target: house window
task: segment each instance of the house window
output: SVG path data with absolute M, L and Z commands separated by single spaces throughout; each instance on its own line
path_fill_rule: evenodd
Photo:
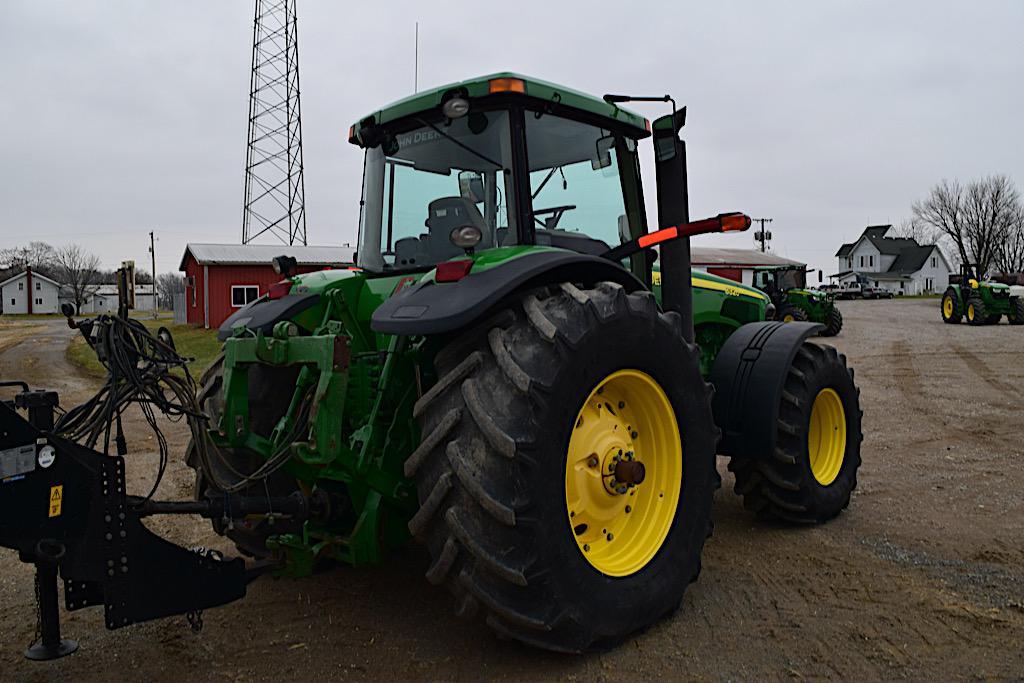
M 869 267 L 873 267 L 873 255 L 869 255 Z
M 23 291 L 24 289 L 24 283 L 19 281 L 18 286 L 19 291 Z
M 931 278 L 926 278 L 925 281 L 925 290 L 930 293 L 933 289 L 933 279 Z
M 231 291 L 232 307 L 241 307 L 250 303 L 259 297 L 259 289 L 258 285 L 240 285 L 231 287 Z
M 936 268 L 937 266 L 937 259 L 936 257 L 932 257 L 931 260 L 931 266 L 932 268 Z
M 35 286 L 36 291 L 40 291 L 41 289 L 41 283 L 36 281 Z
M 11 304 L 12 306 L 16 305 L 16 301 L 13 297 L 11 300 Z
M 42 305 L 43 303 L 43 299 L 41 298 L 36 298 L 35 300 L 35 304 L 38 305 Z

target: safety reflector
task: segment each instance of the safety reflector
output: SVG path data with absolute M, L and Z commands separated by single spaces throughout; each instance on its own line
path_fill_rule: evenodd
M 671 227 L 641 236 L 638 240 L 639 248 L 645 248 L 671 239 L 675 239 L 678 235 L 678 229 L 675 227 Z
M 291 280 L 284 280 L 277 283 L 273 284 L 268 288 L 267 295 L 269 299 L 278 299 L 287 295 L 294 284 Z
M 439 283 L 457 282 L 469 274 L 474 262 L 469 259 L 458 260 L 439 263 L 436 268 L 435 281 Z

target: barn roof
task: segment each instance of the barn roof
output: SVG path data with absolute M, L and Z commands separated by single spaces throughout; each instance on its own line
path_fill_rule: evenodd
M 752 249 L 705 247 L 691 246 L 691 264 L 705 266 L 709 265 L 736 266 L 746 266 L 750 267 L 759 266 L 790 265 L 806 266 L 805 263 L 785 258 L 774 254 Z
M 188 243 L 178 270 L 184 270 L 189 253 L 201 265 L 270 265 L 274 257 L 284 255 L 294 257 L 299 265 L 324 266 L 352 264 L 354 251 L 351 247 L 323 246 L 253 245 Z

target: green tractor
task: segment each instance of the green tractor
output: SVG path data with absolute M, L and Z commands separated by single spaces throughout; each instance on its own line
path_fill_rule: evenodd
M 996 325 L 1004 314 L 1010 325 L 1024 325 L 1024 298 L 1015 295 L 1011 287 L 999 282 L 983 280 L 977 264 L 966 263 L 961 265 L 960 274 L 950 275 L 950 283 L 942 297 L 941 310 L 943 321 L 948 324 L 959 324 L 965 317 L 969 325 Z
M 250 555 L 283 557 L 288 575 L 308 574 L 325 558 L 355 565 L 377 564 L 412 535 L 430 551 L 426 580 L 451 590 L 460 616 L 482 613 L 498 633 L 551 650 L 582 651 L 610 646 L 676 609 L 686 586 L 697 577 L 716 482 L 715 453 L 731 455 L 737 491 L 752 510 L 797 522 L 823 522 L 845 509 L 856 482 L 861 435 L 858 391 L 842 354 L 805 340 L 821 326 L 764 322 L 767 297 L 737 283 L 701 274 L 691 280 L 688 236 L 749 227 L 741 213 L 688 222 L 685 147 L 679 137 L 685 108 L 652 124 L 619 106 L 627 96 L 598 98 L 514 74 L 497 74 L 420 93 L 376 111 L 350 128 L 349 141 L 366 150 L 356 268 L 287 277 L 264 299 L 237 313 L 223 325 L 224 355 L 205 375 L 203 393 L 213 447 L 189 449 L 200 499 L 235 491 L 303 492 L 318 499 L 319 516 L 291 527 L 279 520 L 233 519 L 215 524 Z M 660 231 L 648 231 L 637 147 L 653 132 Z M 281 274 L 290 275 L 287 259 L 277 260 Z
M 770 298 L 775 310 L 775 319 L 785 322 L 808 321 L 823 324 L 825 329 L 819 333 L 823 336 L 835 336 L 841 331 L 843 323 L 842 316 L 835 303 L 835 296 L 831 293 L 808 288 L 806 284 L 806 270 L 799 266 L 779 266 L 759 267 L 754 270 L 753 285 L 767 294 Z M 819 270 L 819 281 L 822 276 Z

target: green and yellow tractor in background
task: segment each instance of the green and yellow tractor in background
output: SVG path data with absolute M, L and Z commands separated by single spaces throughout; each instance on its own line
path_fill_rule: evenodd
M 766 293 L 774 305 L 775 315 L 774 319 L 786 322 L 798 321 L 819 323 L 825 326 L 820 336 L 835 336 L 841 331 L 843 323 L 842 316 L 835 303 L 835 295 L 830 292 L 808 288 L 806 281 L 807 270 L 801 266 L 786 265 L 758 267 L 753 272 L 753 286 Z M 818 271 L 819 282 L 821 278 L 821 271 Z
M 837 350 L 808 340 L 822 325 L 765 321 L 768 297 L 742 284 L 691 271 L 689 236 L 749 228 L 750 218 L 736 212 L 691 222 L 688 212 L 683 108 L 650 122 L 619 105 L 642 98 L 607 95 L 602 99 L 538 80 L 504 72 L 421 92 L 367 115 L 349 130 L 349 140 L 365 152 L 356 267 L 296 275 L 292 258 L 274 259 L 283 280 L 222 325 L 223 353 L 203 376 L 199 402 L 207 422 L 193 433 L 186 460 L 196 471 L 195 501 L 139 504 L 148 513 L 200 511 L 242 551 L 287 577 L 308 575 L 328 560 L 356 566 L 378 565 L 412 537 L 429 553 L 425 579 L 450 590 L 460 617 L 479 616 L 500 635 L 551 650 L 577 652 L 609 648 L 676 610 L 688 585 L 698 577 L 718 477 L 715 454 L 729 456 L 737 492 L 755 513 L 798 523 L 824 523 L 848 506 L 860 463 L 861 409 L 852 371 Z M 174 589 L 165 565 L 162 591 L 130 593 L 136 601 L 180 595 L 189 610 L 238 598 L 239 586 Z M 654 144 L 658 230 L 648 228 L 638 150 L 647 137 Z M 25 479 L 42 491 L 53 482 L 41 470 Z
M 960 272 L 950 276 L 950 282 L 941 300 L 941 313 L 943 321 L 948 324 L 959 324 L 965 317 L 969 325 L 996 325 L 1005 314 L 1010 325 L 1024 325 L 1024 298 L 1017 296 L 1011 286 L 999 282 L 984 280 L 977 264 L 966 263 L 961 265 Z

